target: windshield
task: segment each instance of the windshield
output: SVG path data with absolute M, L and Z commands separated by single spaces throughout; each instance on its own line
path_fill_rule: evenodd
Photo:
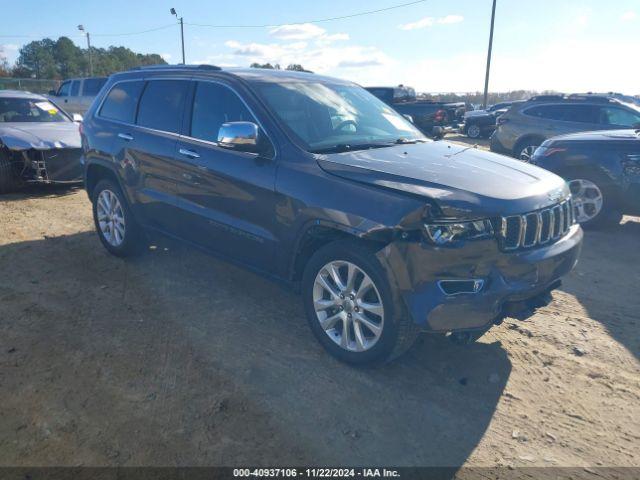
M 412 124 L 387 105 L 359 86 L 313 82 L 295 82 L 273 83 L 260 82 L 255 84 L 260 95 L 290 132 L 294 134 L 308 151 L 313 152 L 336 150 L 349 150 L 387 146 L 394 144 L 428 140 Z
M 69 122 L 70 120 L 54 105 L 49 101 L 45 99 L 17 98 L 0 98 L 0 122 Z

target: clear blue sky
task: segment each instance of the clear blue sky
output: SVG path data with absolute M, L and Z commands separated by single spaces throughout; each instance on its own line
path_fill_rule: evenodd
M 135 32 L 175 23 L 168 10 L 174 6 L 185 19 L 185 39 L 188 63 L 206 62 L 227 66 L 246 66 L 253 62 L 299 63 L 315 71 L 354 80 L 366 85 L 406 83 L 424 91 L 470 91 L 483 89 L 491 0 L 434 0 L 382 13 L 318 24 L 294 25 L 281 28 L 211 28 L 188 25 L 194 23 L 234 25 L 243 24 L 292 24 L 312 19 L 344 15 L 404 3 L 411 0 L 369 0 L 365 2 L 337 0 L 250 0 L 236 1 L 202 0 L 180 1 L 92 0 L 56 2 L 40 0 L 23 0 L 19 2 L 4 2 L 0 43 L 5 56 L 12 62 L 17 56 L 17 49 L 32 38 L 4 37 L 10 35 L 56 38 L 65 34 L 84 47 L 85 40 L 75 28 L 82 23 L 92 34 L 92 44 L 96 46 L 123 45 L 136 51 L 161 53 L 170 63 L 180 61 L 179 30 L 177 25 L 141 35 L 100 36 L 104 34 Z M 498 0 L 491 89 L 498 91 L 518 89 L 554 89 L 567 91 L 612 90 L 640 94 L 640 63 L 637 59 L 640 42 L 640 0 L 540 0 L 533 2 L 518 0 Z

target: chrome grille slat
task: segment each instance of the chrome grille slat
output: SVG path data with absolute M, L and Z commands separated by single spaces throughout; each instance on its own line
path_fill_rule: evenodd
M 554 206 L 537 211 L 516 215 L 501 218 L 501 249 L 511 251 L 521 249 L 526 249 L 545 244 L 553 240 L 557 240 L 567 234 L 571 227 L 575 223 L 572 200 L 568 199 Z

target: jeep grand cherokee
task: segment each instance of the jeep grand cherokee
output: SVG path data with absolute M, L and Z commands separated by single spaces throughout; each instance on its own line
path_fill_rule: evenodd
M 312 333 L 331 354 L 348 363 L 368 363 L 390 360 L 408 349 L 420 331 L 452 334 L 457 339 L 474 339 L 504 317 L 543 303 L 577 262 L 583 233 L 574 221 L 569 190 L 560 176 L 503 156 L 428 139 L 393 109 L 353 83 L 306 73 L 257 70 L 224 70 L 210 66 L 171 66 L 141 69 L 113 75 L 86 116 L 82 132 L 86 189 L 92 201 L 96 230 L 106 250 L 121 257 L 140 251 L 145 231 L 155 230 L 198 246 L 300 289 Z

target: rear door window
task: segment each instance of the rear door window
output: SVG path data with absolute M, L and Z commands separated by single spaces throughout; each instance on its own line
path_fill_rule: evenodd
M 598 108 L 591 105 L 564 105 L 562 108 L 563 111 L 562 120 L 570 122 L 581 123 L 589 123 L 594 124 L 598 123 Z
M 556 120 L 562 120 L 563 114 L 562 106 L 558 105 L 541 105 L 543 106 L 538 106 L 527 109 L 524 113 L 528 116 L 545 119 Z
M 137 124 L 141 126 L 158 130 L 175 133 L 179 133 L 182 122 L 182 116 L 186 98 L 190 82 L 179 80 L 154 80 L 148 82 L 143 92 L 138 111 Z
M 70 96 L 74 96 L 74 97 L 79 95 L 80 85 L 80 81 L 76 81 L 78 80 L 74 81 L 71 84 Z
M 100 110 L 100 116 L 106 118 L 127 123 L 134 123 L 137 105 L 144 83 L 141 81 L 129 81 L 116 84 L 109 92 Z

